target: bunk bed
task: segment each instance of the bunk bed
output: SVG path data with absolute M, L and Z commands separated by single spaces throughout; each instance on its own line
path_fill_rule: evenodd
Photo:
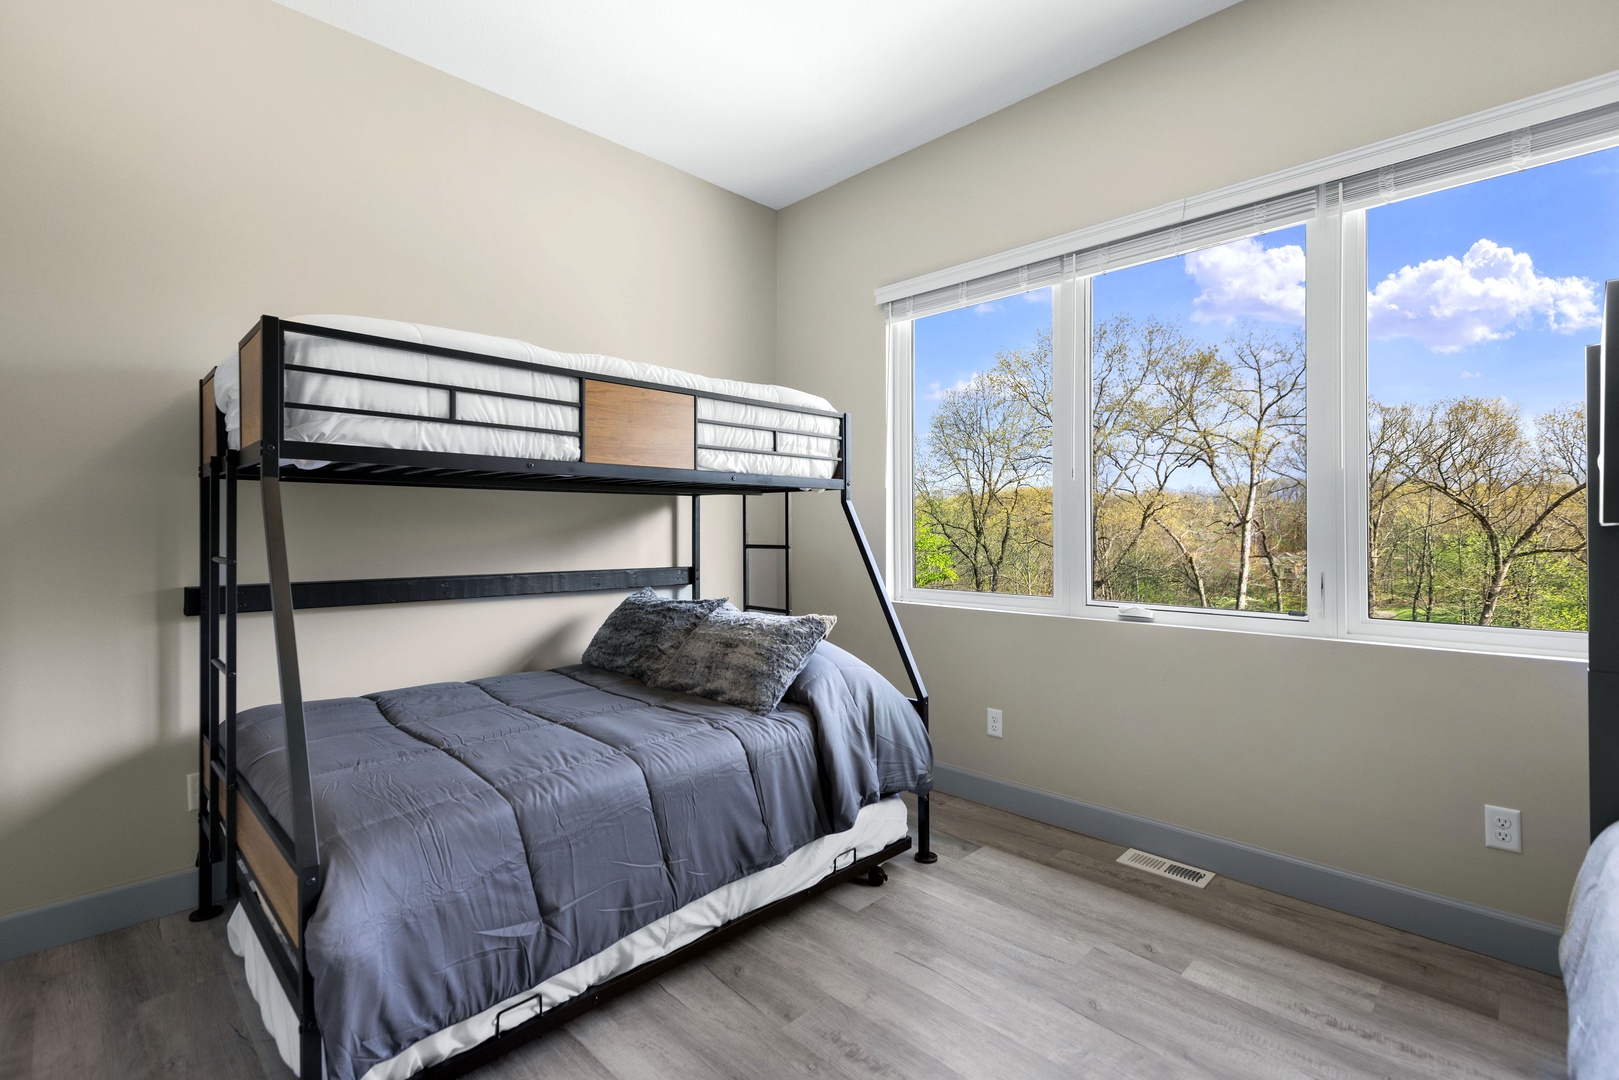
M 587 716 L 604 696 L 660 721 L 657 709 L 688 713 L 703 703 L 587 667 L 323 702 L 304 702 L 293 611 L 325 607 L 658 588 L 701 594 L 701 497 L 782 495 L 783 519 L 792 493 L 834 490 L 913 693 L 906 699 L 854 658 L 831 648 L 817 671 L 850 680 L 849 700 L 881 701 L 880 683 L 926 736 L 928 696 L 850 497 L 849 417 L 797 391 L 710 379 L 599 356 L 555 353 L 516 341 L 350 317 L 263 318 L 200 384 L 199 587 L 185 591 L 186 614 L 200 616 L 198 902 L 193 920 L 212 919 L 237 900 L 231 933 L 267 1019 L 281 1018 L 278 1040 L 295 1040 L 297 1067 L 304 1080 L 328 1075 L 309 947 L 331 864 L 323 859 L 311 746 L 334 731 L 362 740 L 374 758 L 403 760 L 434 736 L 412 727 L 405 751 L 385 744 L 395 729 L 376 717 L 390 709 L 455 711 L 454 695 L 470 694 L 540 713 L 546 694 L 567 693 L 573 716 Z M 647 494 L 690 497 L 690 561 L 684 566 L 304 582 L 291 581 L 281 485 L 286 482 Z M 774 839 L 769 853 L 748 855 L 751 871 L 708 893 L 689 883 L 679 897 L 691 902 L 551 977 L 444 1027 L 366 1075 L 444 1077 L 462 1074 L 837 882 L 883 883 L 883 863 L 913 847 L 897 797 L 875 799 L 859 790 L 814 796 L 843 806 L 836 834 Z M 237 713 L 238 613 L 270 611 L 281 703 Z M 744 497 L 742 608 L 785 613 L 790 607 L 789 534 L 773 545 L 749 543 Z M 705 718 L 739 740 L 796 738 L 826 756 L 826 718 L 790 692 L 792 703 L 746 732 L 745 718 Z M 236 573 L 238 484 L 259 484 L 269 582 L 244 585 Z M 752 604 L 746 565 L 758 550 L 780 553 L 782 580 L 777 604 Z M 917 795 L 916 860 L 932 863 L 926 771 L 902 785 Z

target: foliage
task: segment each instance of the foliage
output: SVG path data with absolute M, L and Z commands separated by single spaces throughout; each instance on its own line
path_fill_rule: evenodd
M 1573 404 L 1547 412 L 1526 426 L 1514 402 L 1463 396 L 1422 406 L 1370 404 L 1369 607 L 1374 617 L 1422 621 L 1573 630 L 1586 629 L 1585 536 L 1585 422 L 1583 405 Z
M 1219 609 L 1303 612 L 1309 599 L 1306 575 L 1305 355 L 1302 335 L 1239 324 L 1217 345 L 1197 343 L 1168 321 L 1119 316 L 1095 327 L 1091 361 L 1092 596 L 1102 600 Z M 1575 630 L 1585 629 L 1585 423 L 1582 405 L 1566 405 L 1525 422 L 1514 402 L 1463 396 L 1430 404 L 1370 404 L 1368 436 L 1368 612 L 1376 618 Z M 1052 433 L 1050 333 L 1043 330 L 1030 345 L 1003 353 L 965 385 L 945 392 L 915 458 L 916 585 L 1047 596 L 1052 592 Z

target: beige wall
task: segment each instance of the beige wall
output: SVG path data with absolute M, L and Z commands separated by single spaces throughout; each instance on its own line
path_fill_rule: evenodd
M 262 0 L 69 1 L 0 6 L 0 832 L 0 914 L 185 868 L 192 856 L 181 778 L 193 768 L 193 631 L 175 614 L 194 559 L 194 381 L 260 313 L 357 312 L 450 325 L 738 377 L 777 377 L 855 410 L 857 500 L 879 547 L 885 537 L 883 332 L 873 287 L 1555 87 L 1611 68 L 1619 10 L 1609 3 L 1323 2 L 1252 0 L 784 210 L 781 215 Z M 909 606 L 902 611 L 933 689 L 940 761 L 1543 920 L 1558 921 L 1585 836 L 1583 668 L 1570 664 Z M 311 578 L 668 562 L 681 529 L 667 500 L 329 489 L 290 491 L 294 573 Z M 553 663 L 575 656 L 609 600 L 576 598 L 316 613 L 300 621 L 309 693 L 334 694 Z M 839 641 L 880 660 L 887 646 L 831 499 L 798 500 L 795 604 L 840 613 Z M 735 593 L 734 506 L 708 500 L 710 594 Z M 1477 834 L 1484 800 L 1524 809 L 1525 854 L 1486 852 Z M 244 621 L 244 704 L 273 695 L 263 619 Z M 244 508 L 246 578 L 260 576 L 252 503 Z M 981 735 L 984 705 L 1007 710 L 1006 739 Z
M 901 612 L 934 695 L 936 748 L 940 762 L 1557 924 L 1586 840 L 1584 665 L 1391 647 L 905 605 Z M 857 501 L 877 542 L 884 535 L 884 332 L 873 288 L 1484 109 L 1612 70 L 1619 36 L 1619 7 L 1606 0 L 1561 0 L 1527 5 L 1506 0 L 1248 1 L 783 210 L 778 221 L 778 378 L 828 396 L 854 412 Z M 847 569 L 848 547 L 827 507 L 809 509 L 797 519 L 826 537 L 794 562 L 795 603 L 840 614 L 839 638 L 875 657 L 886 648 L 876 613 Z M 1524 854 L 1487 851 L 1481 843 L 1482 805 L 1487 801 L 1523 809 Z M 985 706 L 1006 710 L 1004 741 L 983 735 Z
M 178 615 L 181 586 L 194 581 L 196 380 L 263 313 L 353 312 L 442 324 L 734 377 L 768 378 L 774 350 L 775 215 L 770 210 L 263 0 L 59 0 L 0 5 L 0 914 L 190 867 L 194 849 L 182 778 L 195 764 L 194 631 Z M 294 487 L 288 494 L 294 574 L 313 577 L 668 564 L 678 532 L 669 500 Z M 575 597 L 309 614 L 301 620 L 309 694 L 347 693 L 573 660 L 611 599 Z M 734 500 L 708 500 L 710 592 L 735 591 Z M 244 703 L 269 700 L 273 688 L 262 618 L 244 627 Z M 243 579 L 263 580 L 257 544 L 250 544 Z M 249 538 L 259 521 L 250 504 L 242 517 Z

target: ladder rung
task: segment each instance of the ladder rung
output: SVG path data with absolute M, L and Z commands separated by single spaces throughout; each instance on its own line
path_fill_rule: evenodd
M 784 608 L 770 607 L 750 604 L 745 606 L 744 610 L 749 611 L 758 611 L 786 615 L 791 615 L 790 611 Z
M 227 556 L 220 555 L 211 556 L 211 561 L 216 564 L 227 565 L 235 561 Z
M 228 675 L 232 674 L 225 660 L 221 658 L 216 657 L 210 659 L 210 664 L 217 670 Z
M 757 550 L 761 549 L 768 550 L 789 550 L 789 545 L 785 544 L 757 544 L 747 543 L 743 545 L 745 550 Z

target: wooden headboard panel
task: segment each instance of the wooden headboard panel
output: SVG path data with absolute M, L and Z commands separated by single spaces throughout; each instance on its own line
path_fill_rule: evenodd
M 262 320 L 239 349 L 240 448 L 244 449 L 260 441 L 263 435 L 263 372 L 264 328 Z
M 215 383 L 216 371 L 211 371 L 200 384 L 199 396 L 200 454 L 203 465 L 219 452 L 217 440 L 218 428 L 218 411 L 215 398 Z
M 696 468 L 696 432 L 695 397 L 691 394 L 585 379 L 583 401 L 583 443 L 581 460 L 592 463 L 692 470 Z

